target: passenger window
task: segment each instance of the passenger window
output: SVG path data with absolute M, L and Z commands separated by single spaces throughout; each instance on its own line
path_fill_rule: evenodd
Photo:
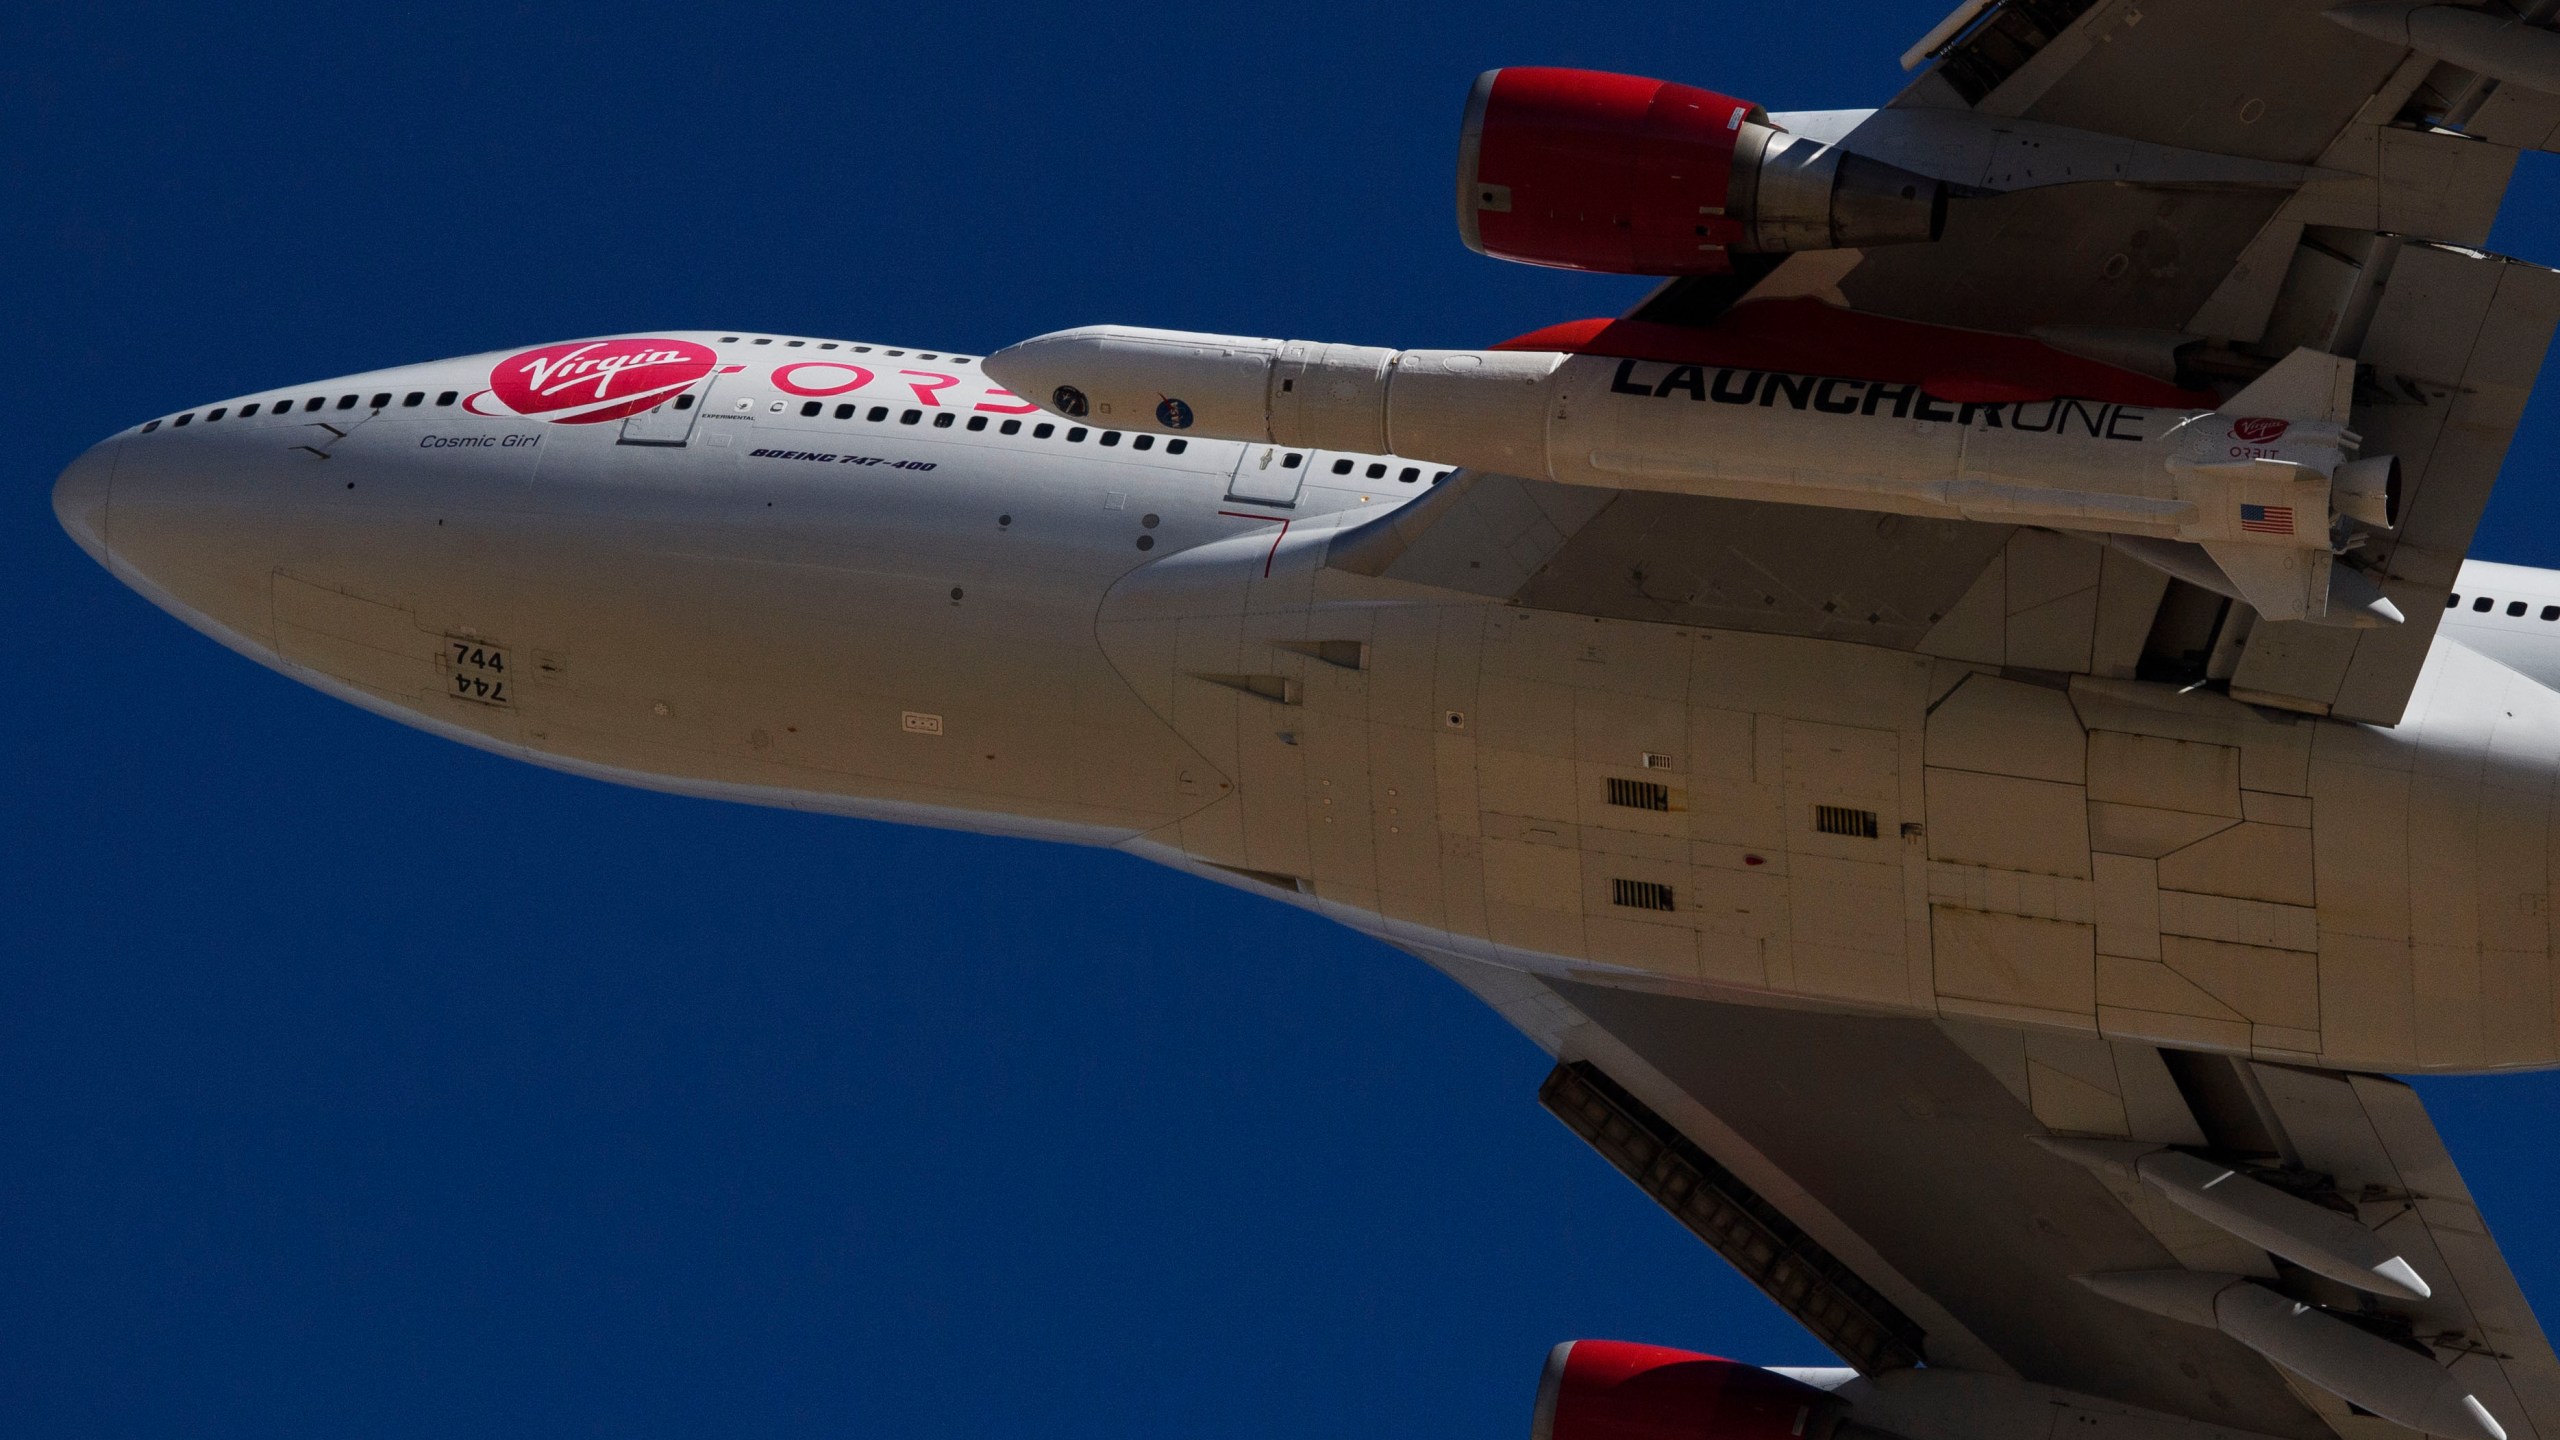
M 304 407 L 306 413 L 321 410 L 326 402 L 326 397 L 316 396 L 307 400 Z
M 772 342 L 770 338 L 756 338 L 751 343 L 755 345 L 770 345 Z
M 690 392 L 677 396 L 673 407 L 678 411 L 684 411 L 692 408 L 697 398 Z M 439 404 L 446 403 L 440 399 Z
M 1400 483 L 1412 484 L 1418 481 L 1420 472 L 1418 467 L 1407 466 L 1403 468 L 1398 477 Z
M 223 418 L 227 412 L 227 407 L 217 407 L 206 414 L 206 419 L 208 423 L 216 422 Z
M 800 414 L 805 417 L 817 417 L 823 409 L 821 402 L 814 400 L 803 402 L 800 408 Z
M 434 403 L 439 407 L 451 406 L 456 400 L 458 391 L 446 391 L 439 394 Z M 691 396 L 680 397 L 677 409 L 688 408 Z
M 1347 458 L 1336 459 L 1332 467 L 1332 473 L 1339 475 L 1347 475 L 1353 470 L 1354 462 Z
M 1050 423 L 1043 422 L 1036 425 L 1032 431 L 1033 439 L 1046 439 L 1051 437 L 1055 432 L 1056 427 Z
M 387 408 L 391 404 L 392 397 L 389 392 L 377 393 L 372 399 L 370 408 L 377 409 Z
M 404 408 L 416 407 L 422 404 L 425 398 L 424 392 L 411 392 L 404 397 L 402 404 Z
M 340 397 L 336 409 L 345 410 L 354 408 L 359 398 L 357 395 L 350 394 Z
M 1283 469 L 1299 469 L 1303 462 L 1304 456 L 1298 453 L 1293 452 L 1286 454 L 1283 458 Z
M 1386 464 L 1380 462 L 1372 462 L 1365 471 L 1366 478 L 1374 479 L 1383 478 L 1387 470 Z
M 823 350 L 832 350 L 838 348 L 837 342 L 822 342 L 819 347 Z
M 806 341 L 794 339 L 786 342 L 787 348 L 799 348 L 805 346 Z
M 2446 604 L 2447 609 L 2458 608 L 2462 599 L 2458 593 L 2449 593 Z
M 852 419 L 858 408 L 850 403 L 841 403 L 834 408 L 833 417 L 838 420 Z
M 193 416 L 192 412 L 180 414 L 173 422 L 173 428 L 186 426 L 192 422 Z
M 2473 608 L 2476 613 L 2485 613 L 2491 610 L 2495 603 L 2492 597 L 2481 596 L 2475 599 Z
M 1019 433 L 1022 423 L 1016 419 L 1009 419 L 1002 422 L 999 428 L 1001 434 L 1010 436 Z
M 936 415 L 933 422 L 934 428 L 950 428 L 955 424 L 957 417 L 952 411 L 942 411 Z
M 889 412 L 886 406 L 873 406 L 867 414 L 866 418 L 869 422 L 876 423 L 887 420 Z
M 258 402 L 252 402 L 241 409 L 241 418 L 250 418 L 255 416 L 260 408 Z
M 988 427 L 989 417 L 982 415 L 973 415 L 969 420 L 966 428 L 972 432 L 983 431 Z
M 1132 440 L 1132 448 L 1139 451 L 1146 451 L 1153 447 L 1155 440 L 1154 436 L 1146 434 L 1139 434 Z
M 1069 443 L 1080 443 L 1085 439 L 1089 432 L 1085 427 L 1070 427 L 1064 438 Z
M 1445 469 L 1440 471 L 1432 478 L 1435 485 L 1450 478 L 1455 474 L 1454 469 Z
M 141 429 L 142 433 L 149 433 L 156 430 L 162 422 L 155 420 L 146 423 Z
M 1104 432 L 1100 438 L 1100 444 L 1106 447 L 1117 446 L 1121 438 L 1121 432 L 1114 430 Z
M 733 335 L 721 337 L 720 343 L 737 343 L 741 337 Z
M 2540 612 L 2540 619 L 2546 622 L 2560 620 L 2560 605 L 2546 605 Z
M 2509 617 L 2521 617 L 2527 612 L 2527 603 L 2522 601 L 2516 601 L 2509 604 L 2506 612 Z
M 1187 439 L 1176 438 L 1168 441 L 1166 445 L 1167 453 L 1178 455 L 1185 452 L 1187 448 Z

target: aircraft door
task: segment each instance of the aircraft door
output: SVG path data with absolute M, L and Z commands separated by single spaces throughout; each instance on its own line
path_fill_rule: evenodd
M 1254 443 L 1245 447 L 1232 477 L 1226 499 L 1269 507 L 1293 508 L 1306 472 L 1308 452 Z
M 649 410 L 630 416 L 624 420 L 618 443 L 627 445 L 684 446 L 690 442 L 697 418 L 710 401 L 712 391 L 721 377 L 716 372 Z

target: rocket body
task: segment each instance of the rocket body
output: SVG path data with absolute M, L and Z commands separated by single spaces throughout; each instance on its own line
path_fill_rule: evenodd
M 2267 619 L 2318 618 L 2327 608 L 2333 483 L 2355 442 L 2338 418 L 2292 419 L 2219 410 L 2159 409 L 2059 396 L 1954 399 L 1910 383 L 1547 351 L 1408 350 L 1091 326 L 1038 337 L 990 356 L 986 369 L 1017 394 L 1093 424 L 1275 444 L 1377 453 L 1568 483 L 2070 529 L 2203 544 Z

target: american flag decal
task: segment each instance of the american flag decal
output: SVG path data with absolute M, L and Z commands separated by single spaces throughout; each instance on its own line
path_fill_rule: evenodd
M 2290 536 L 2295 532 L 2293 507 L 2244 504 L 2240 506 L 2241 528 L 2244 532 Z

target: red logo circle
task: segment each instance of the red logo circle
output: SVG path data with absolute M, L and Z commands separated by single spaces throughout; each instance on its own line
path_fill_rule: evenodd
M 2289 431 L 2290 422 L 2284 419 L 2254 417 L 2237 419 L 2231 427 L 2231 438 L 2248 444 L 2268 444 L 2279 439 Z
M 688 341 L 658 337 L 561 343 L 519 353 L 499 362 L 490 372 L 490 387 L 497 399 L 518 414 L 564 424 L 596 423 L 623 418 L 649 409 L 711 373 L 718 358 L 710 347 Z

